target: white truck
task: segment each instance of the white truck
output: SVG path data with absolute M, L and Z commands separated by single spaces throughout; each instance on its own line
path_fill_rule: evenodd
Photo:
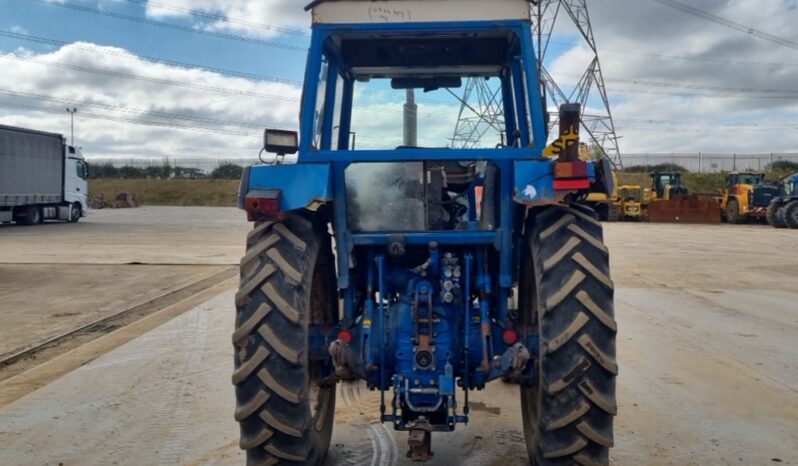
M 62 135 L 8 126 L 0 125 L 0 222 L 4 223 L 13 222 L 29 225 L 39 224 L 48 219 L 76 222 L 87 213 L 88 167 L 79 149 L 67 144 L 65 139 Z

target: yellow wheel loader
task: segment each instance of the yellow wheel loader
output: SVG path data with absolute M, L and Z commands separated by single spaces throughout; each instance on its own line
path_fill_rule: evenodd
M 748 220 L 753 220 L 762 222 L 766 221 L 767 209 L 773 199 L 779 196 L 779 190 L 777 186 L 766 182 L 764 173 L 752 172 L 734 172 L 727 175 L 726 185 L 721 194 L 721 207 L 724 219 L 729 223 L 736 224 L 742 223 Z

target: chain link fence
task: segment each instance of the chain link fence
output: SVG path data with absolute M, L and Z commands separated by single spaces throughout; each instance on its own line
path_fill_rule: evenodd
M 716 173 L 743 170 L 767 171 L 774 167 L 779 168 L 787 164 L 798 164 L 798 153 L 734 154 L 677 153 L 671 154 L 628 153 L 622 156 L 624 170 L 647 171 L 657 166 L 680 167 L 691 172 Z M 229 174 L 235 172 L 229 170 L 231 165 L 241 167 L 261 163 L 257 158 L 235 159 L 185 158 L 154 159 L 138 158 L 116 159 L 96 159 L 89 159 L 95 177 L 167 177 L 200 178 L 212 176 L 223 172 Z

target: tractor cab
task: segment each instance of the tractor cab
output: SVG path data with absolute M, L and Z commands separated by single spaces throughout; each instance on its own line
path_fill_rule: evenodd
M 783 179 L 780 186 L 780 197 L 798 197 L 798 174 L 793 174 Z

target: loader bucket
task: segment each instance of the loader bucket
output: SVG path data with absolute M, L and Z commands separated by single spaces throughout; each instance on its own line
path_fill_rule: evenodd
M 709 197 L 694 195 L 689 195 L 685 196 L 677 196 L 670 200 L 659 200 L 651 201 L 648 208 L 648 221 L 654 223 L 721 223 L 721 210 L 720 206 L 716 201 Z

